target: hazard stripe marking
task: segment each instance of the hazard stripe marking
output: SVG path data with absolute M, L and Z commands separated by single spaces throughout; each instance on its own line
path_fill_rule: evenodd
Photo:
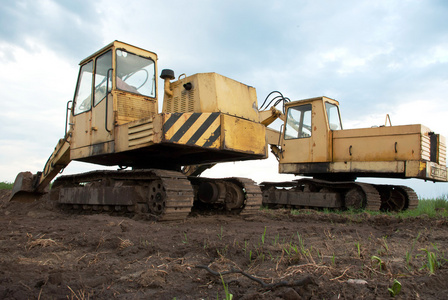
M 204 143 L 203 147 L 209 147 L 219 138 L 221 129 L 221 126 L 218 126 L 218 127 L 206 143 Z
M 186 143 L 187 144 L 192 145 L 190 144 L 195 144 L 199 139 L 212 124 L 219 116 L 219 113 L 212 113 L 206 120 L 192 136 Z
M 174 113 L 173 115 L 172 113 L 168 120 L 164 123 L 163 127 L 163 131 L 166 132 L 172 127 L 181 116 L 183 114 L 179 113 Z
M 178 142 L 182 137 L 191 127 L 196 121 L 196 120 L 200 117 L 201 113 L 193 113 L 187 120 L 173 136 L 170 140 L 170 141 L 174 142 Z
M 211 113 L 174 113 L 167 116 L 167 119 L 163 125 L 163 130 L 166 141 L 169 142 L 187 145 L 195 145 L 201 147 L 214 148 L 220 146 L 216 144 L 221 135 L 220 112 L 215 112 Z

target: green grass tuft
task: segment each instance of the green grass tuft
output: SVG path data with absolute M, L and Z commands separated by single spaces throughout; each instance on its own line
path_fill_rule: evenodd
M 0 189 L 5 189 L 12 190 L 13 186 L 13 183 L 9 182 L 0 182 Z

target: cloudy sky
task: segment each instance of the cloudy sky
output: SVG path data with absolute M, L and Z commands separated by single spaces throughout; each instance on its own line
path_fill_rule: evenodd
M 79 61 L 114 40 L 120 40 L 157 53 L 159 57 L 159 69 L 169 68 L 178 73 L 216 72 L 255 87 L 260 104 L 272 90 L 278 90 L 293 100 L 325 95 L 340 101 L 344 128 L 367 127 L 384 124 L 386 114 L 390 114 L 393 125 L 422 123 L 441 135 L 448 136 L 448 1 L 432 0 L 325 1 L 321 0 L 268 1 L 179 1 L 118 1 L 112 0 L 94 1 L 19 0 L 2 2 L 0 11 L 0 181 L 13 181 L 18 172 L 28 170 L 34 172 L 41 170 L 57 141 L 64 133 L 65 109 L 67 101 L 73 98 Z M 208 172 L 208 176 L 247 176 L 257 181 L 278 179 L 276 161 L 271 158 L 265 161 L 226 164 Z M 448 184 L 423 183 L 417 180 L 393 181 L 412 186 L 419 195 L 430 197 L 448 193 Z M 66 174 L 92 169 L 91 165 L 73 163 L 65 170 Z

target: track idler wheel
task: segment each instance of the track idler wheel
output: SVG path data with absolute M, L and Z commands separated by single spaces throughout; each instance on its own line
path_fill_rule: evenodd
M 376 186 L 376 187 L 380 194 L 381 198 L 381 211 L 390 211 L 397 212 L 402 211 L 406 209 L 408 205 L 408 199 L 406 193 L 402 190 L 395 186 L 391 186 L 384 185 L 380 186 Z
M 165 189 L 161 180 L 155 180 L 149 184 L 148 207 L 149 212 L 155 215 L 160 215 L 165 211 L 166 201 L 166 193 Z
M 227 210 L 231 210 L 241 208 L 244 203 L 244 199 L 245 197 L 243 192 L 241 188 L 237 185 L 233 183 L 227 182 L 226 183 L 226 184 L 225 206 Z
M 242 208 L 245 198 L 244 192 L 240 186 L 232 182 L 228 181 L 216 180 L 218 181 L 205 181 L 200 183 L 198 190 L 197 196 L 200 201 L 204 203 L 211 204 L 223 204 L 226 210 L 232 210 Z
M 345 201 L 345 206 L 346 208 L 357 209 L 364 209 L 366 206 L 366 196 L 364 192 L 361 189 L 357 188 L 352 188 L 346 192 L 344 199 Z

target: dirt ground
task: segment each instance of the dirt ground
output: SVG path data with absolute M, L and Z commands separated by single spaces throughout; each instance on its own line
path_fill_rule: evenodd
M 226 299 L 225 286 L 234 299 L 385 299 L 391 297 L 389 291 L 395 279 L 400 282 L 401 290 L 395 298 L 402 299 L 446 299 L 448 294 L 448 252 L 448 220 L 443 218 L 431 219 L 423 217 L 408 219 L 385 216 L 372 216 L 366 213 L 349 216 L 308 211 L 295 215 L 286 210 L 261 210 L 254 216 L 239 216 L 194 214 L 184 221 L 158 223 L 146 220 L 101 214 L 69 214 L 53 207 L 46 202 L 28 204 L 8 203 L 9 191 L 0 190 L 0 299 Z M 221 276 L 212 273 L 231 271 Z

